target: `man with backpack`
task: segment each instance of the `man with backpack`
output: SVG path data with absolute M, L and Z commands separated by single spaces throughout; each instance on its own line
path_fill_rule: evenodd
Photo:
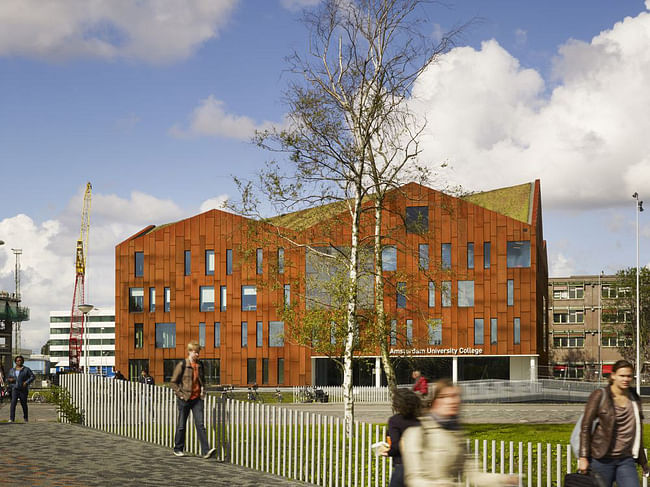
M 203 458 L 209 458 L 215 453 L 216 449 L 209 446 L 204 421 L 204 410 L 205 384 L 203 367 L 199 359 L 201 347 L 196 341 L 192 341 L 187 344 L 188 357 L 177 364 L 171 377 L 171 386 L 177 397 L 178 418 L 174 441 L 174 456 L 185 456 L 184 450 L 185 444 L 185 431 L 189 412 L 192 411 L 196 429 L 201 448 L 201 454 Z

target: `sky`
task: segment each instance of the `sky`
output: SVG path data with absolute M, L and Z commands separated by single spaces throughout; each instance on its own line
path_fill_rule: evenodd
M 14 248 L 21 248 L 21 288 L 24 305 L 31 309 L 31 320 L 22 325 L 22 346 L 38 351 L 48 338 L 48 312 L 72 306 L 75 240 L 79 237 L 83 194 L 87 180 L 93 184 L 86 301 L 105 309 L 114 305 L 114 246 L 147 225 L 175 221 L 221 205 L 223 201 L 238 195 L 232 176 L 251 179 L 270 156 L 249 142 L 254 131 L 282 123 L 287 109 L 282 97 L 289 81 L 285 56 L 308 49 L 307 31 L 299 21 L 301 9 L 316 6 L 320 0 L 5 0 L 0 3 L 0 164 L 2 186 L 0 226 L 0 289 L 14 290 Z M 477 192 L 541 179 L 544 226 L 551 276 L 608 273 L 636 264 L 636 210 L 633 192 L 650 201 L 650 37 L 650 0 L 547 0 L 543 2 L 453 0 L 430 4 L 422 11 L 427 35 L 435 37 L 469 22 L 453 48 L 418 78 L 410 104 L 416 115 L 428 123 L 421 139 L 422 159 L 434 167 L 446 161 L 445 180 Z M 650 264 L 650 213 L 640 213 L 640 265 Z

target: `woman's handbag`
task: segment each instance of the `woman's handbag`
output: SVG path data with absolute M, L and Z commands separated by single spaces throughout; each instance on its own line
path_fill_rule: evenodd
M 586 473 L 569 473 L 564 476 L 564 487 L 607 487 L 604 481 L 600 475 L 589 468 Z

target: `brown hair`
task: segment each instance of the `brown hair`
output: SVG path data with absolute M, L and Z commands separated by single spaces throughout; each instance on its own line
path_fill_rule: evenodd
M 624 359 L 621 359 L 614 363 L 612 367 L 612 373 L 616 373 L 619 369 L 626 368 L 632 369 L 633 373 L 635 369 L 632 363 Z M 609 383 L 611 384 L 613 383 L 613 379 L 612 381 L 611 376 L 610 374 Z
M 197 341 L 190 341 L 187 345 L 187 349 L 188 351 L 192 350 L 193 351 L 200 352 L 202 348 L 200 345 Z
M 418 416 L 421 405 L 421 399 L 414 392 L 408 389 L 399 389 L 393 394 L 392 405 L 394 410 L 406 419 L 413 419 Z

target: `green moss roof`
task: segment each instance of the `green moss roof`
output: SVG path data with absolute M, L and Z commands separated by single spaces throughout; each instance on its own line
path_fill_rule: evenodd
M 285 214 L 270 218 L 268 223 L 298 231 L 304 230 L 312 226 L 321 221 L 332 217 L 347 210 L 347 203 L 344 201 L 340 201 L 307 209 Z
M 531 182 L 519 185 L 464 196 L 463 199 L 469 202 L 525 223 L 529 223 L 531 196 L 535 186 Z

